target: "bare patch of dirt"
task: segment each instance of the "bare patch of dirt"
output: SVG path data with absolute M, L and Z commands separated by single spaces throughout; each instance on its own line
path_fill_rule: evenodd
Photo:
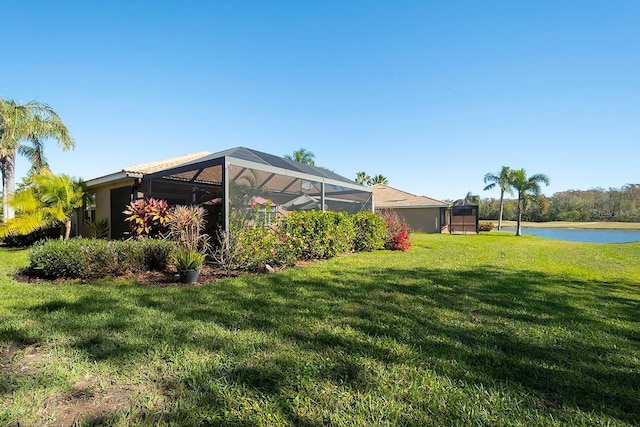
M 6 375 L 30 375 L 35 373 L 42 362 L 43 356 L 38 346 L 24 346 L 12 343 L 7 346 L 0 349 L 0 373 Z
M 130 411 L 132 407 L 133 396 L 136 391 L 134 386 L 126 384 L 118 384 L 103 388 L 100 387 L 100 379 L 87 374 L 85 377 L 74 382 L 70 391 L 66 393 L 57 393 L 46 398 L 41 416 L 49 421 L 52 417 L 56 417 L 50 425 L 59 426 L 70 426 L 77 425 L 83 421 L 89 421 L 103 419 L 113 414 Z

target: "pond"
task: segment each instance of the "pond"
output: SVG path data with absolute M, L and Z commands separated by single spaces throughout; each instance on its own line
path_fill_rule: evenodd
M 624 230 L 602 229 L 578 229 L 556 228 L 522 228 L 522 234 L 531 235 L 560 240 L 582 242 L 605 243 L 620 243 L 640 241 L 640 230 Z M 515 233 L 515 228 L 507 227 L 503 227 L 503 231 L 511 231 Z

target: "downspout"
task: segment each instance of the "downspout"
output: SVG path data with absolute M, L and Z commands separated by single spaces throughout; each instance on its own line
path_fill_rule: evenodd
M 325 184 L 324 179 L 321 183 L 321 206 L 322 212 L 325 212 Z

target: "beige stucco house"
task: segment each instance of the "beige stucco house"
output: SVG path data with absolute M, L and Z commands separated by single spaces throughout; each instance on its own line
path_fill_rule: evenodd
M 450 212 L 449 214 L 450 204 L 445 202 L 424 196 L 418 196 L 389 186 L 384 184 L 375 184 L 370 188 L 373 190 L 374 206 L 376 210 L 389 209 L 395 210 L 400 216 L 404 218 L 413 231 L 432 233 L 449 233 Z

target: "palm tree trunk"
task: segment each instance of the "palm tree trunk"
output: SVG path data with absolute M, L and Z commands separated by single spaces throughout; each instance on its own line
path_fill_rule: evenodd
M 499 209 L 498 229 L 498 231 L 500 231 L 502 227 L 503 210 L 504 204 L 504 190 L 501 190 L 500 202 Z
M 64 240 L 69 240 L 71 231 L 72 225 L 71 219 L 67 219 L 64 223 L 65 229 L 65 233 Z
M 522 207 L 522 197 L 519 193 L 518 197 L 517 210 L 517 225 L 516 236 L 521 236 L 521 227 Z
M 0 157 L 0 169 L 2 176 L 3 202 L 3 221 L 5 222 L 10 219 L 14 218 L 15 214 L 14 209 L 9 204 L 9 197 L 15 190 L 15 153 L 9 152 Z

